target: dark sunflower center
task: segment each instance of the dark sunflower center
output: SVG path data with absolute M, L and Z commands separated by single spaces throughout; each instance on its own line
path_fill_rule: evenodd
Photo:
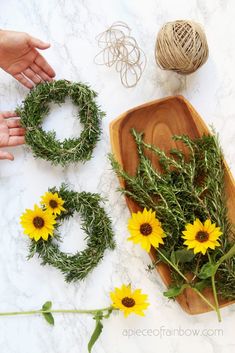
M 207 232 L 203 231 L 199 231 L 196 235 L 196 237 L 195 237 L 197 241 L 202 242 L 204 242 L 208 240 L 209 238 L 209 234 Z
M 54 209 L 58 207 L 58 205 L 57 201 L 53 200 L 50 200 L 49 203 L 50 207 Z
M 37 216 L 37 218 L 36 216 L 33 220 L 33 225 L 34 223 L 35 228 L 41 229 L 44 225 L 45 223 L 43 218 Z
M 135 304 L 135 300 L 132 298 L 128 297 L 124 297 L 122 300 L 122 303 L 124 306 L 129 308 L 134 306 Z
M 142 225 L 141 223 L 140 230 L 141 234 L 145 236 L 147 236 L 151 234 L 152 232 L 152 226 L 148 223 L 143 223 Z

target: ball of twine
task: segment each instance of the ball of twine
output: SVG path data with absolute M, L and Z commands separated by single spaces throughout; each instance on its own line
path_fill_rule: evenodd
M 156 62 L 162 69 L 175 71 L 182 74 L 189 74 L 194 72 L 206 62 L 209 51 L 206 36 L 203 30 L 199 24 L 192 21 L 178 20 L 173 22 L 169 22 L 164 25 L 159 32 L 156 41 L 155 54 Z

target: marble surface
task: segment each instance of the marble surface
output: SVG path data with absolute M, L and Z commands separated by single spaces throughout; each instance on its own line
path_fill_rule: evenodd
M 223 322 L 219 325 L 214 313 L 191 317 L 184 313 L 176 303 L 170 302 L 162 296 L 164 288 L 158 274 L 145 272 L 150 259 L 141 249 L 126 241 L 127 235 L 126 225 L 129 214 L 123 199 L 116 191 L 118 184 L 106 157 L 110 149 L 108 126 L 111 120 L 127 109 L 150 100 L 174 94 L 182 94 L 189 99 L 208 124 L 213 124 L 220 135 L 221 143 L 231 170 L 235 174 L 235 105 L 235 41 L 235 28 L 234 24 L 235 4 L 233 0 L 123 0 L 40 0 L 9 0 L 0 2 L 0 27 L 28 32 L 50 42 L 52 46 L 44 54 L 56 71 L 58 78 L 88 82 L 99 94 L 98 101 L 107 113 L 103 123 L 103 136 L 96 149 L 92 160 L 84 165 L 71 166 L 67 168 L 53 167 L 45 161 L 36 161 L 25 147 L 14 149 L 15 162 L 1 161 L 0 166 L 0 311 L 38 308 L 47 300 L 52 300 L 55 308 L 92 308 L 109 305 L 109 291 L 122 283 L 131 283 L 149 295 L 151 305 L 145 318 L 134 316 L 124 319 L 123 315 L 114 315 L 104 323 L 104 330 L 101 338 L 94 348 L 94 353 L 133 353 L 179 353 L 206 351 L 208 353 L 229 353 L 235 350 L 234 326 L 235 322 L 235 305 L 222 310 Z M 59 271 L 47 266 L 42 268 L 38 259 L 26 260 L 28 240 L 22 233 L 19 223 L 19 216 L 25 208 L 33 205 L 49 186 L 60 185 L 64 180 L 75 189 L 97 192 L 108 198 L 105 208 L 112 218 L 116 236 L 117 247 L 113 252 L 107 251 L 103 261 L 84 282 L 66 285 Z M 88 339 L 94 325 L 93 320 L 89 317 L 57 315 L 55 327 L 49 327 L 41 317 L 9 317 L 0 319 L 0 353 L 85 353 Z M 186 77 L 157 69 L 154 59 L 154 43 L 157 31 L 164 22 L 176 19 L 195 19 L 205 27 L 210 49 L 210 56 L 206 65 L 193 75 Z M 117 20 L 125 21 L 133 29 L 132 33 L 147 55 L 148 61 L 146 69 L 140 82 L 135 88 L 127 89 L 122 86 L 115 71 L 94 64 L 93 59 L 98 50 L 95 36 Z M 60 108 L 54 106 L 44 123 L 45 129 L 55 128 L 58 137 L 63 138 L 79 132 L 81 128 L 74 118 L 75 110 L 68 102 Z M 0 110 L 12 110 L 25 98 L 27 91 L 4 72 L 0 72 Z M 85 247 L 78 217 L 63 225 L 64 241 L 60 248 L 71 253 Z

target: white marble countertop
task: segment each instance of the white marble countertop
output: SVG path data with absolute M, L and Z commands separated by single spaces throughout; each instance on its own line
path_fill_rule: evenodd
M 35 160 L 25 147 L 15 149 L 15 162 L 0 161 L 0 310 L 38 309 L 46 300 L 52 300 L 55 307 L 93 308 L 109 304 L 109 292 L 116 286 L 129 282 L 149 295 L 151 305 L 145 318 L 132 315 L 127 320 L 121 315 L 114 315 L 105 322 L 102 336 L 94 348 L 94 353 L 177 353 L 194 353 L 202 351 L 209 353 L 229 353 L 235 350 L 234 326 L 235 322 L 235 305 L 222 310 L 223 322 L 218 325 L 216 315 L 212 313 L 191 317 L 184 313 L 176 303 L 168 301 L 162 294 L 164 287 L 158 275 L 146 273 L 146 267 L 149 262 L 148 256 L 139 248 L 126 241 L 128 235 L 126 226 L 129 215 L 123 199 L 116 191 L 118 183 L 105 155 L 110 151 L 108 126 L 111 120 L 129 108 L 150 100 L 174 94 L 183 94 L 192 103 L 208 124 L 213 124 L 218 132 L 228 162 L 235 175 L 235 41 L 235 4 L 233 0 L 114 0 L 40 0 L 7 0 L 0 3 L 0 27 L 28 32 L 50 42 L 52 46 L 44 54 L 56 71 L 58 78 L 87 82 L 99 93 L 98 101 L 107 114 L 103 122 L 103 136 L 95 150 L 93 159 L 84 165 L 71 166 L 67 168 L 53 167 L 45 161 Z M 75 189 L 98 192 L 108 198 L 106 209 L 113 220 L 117 245 L 113 252 L 107 251 L 102 262 L 85 281 L 75 284 L 66 284 L 58 271 L 48 266 L 42 267 L 38 259 L 26 260 L 28 241 L 27 237 L 22 235 L 19 218 L 24 209 L 33 205 L 49 186 L 59 185 L 65 180 Z M 49 327 L 41 317 L 6 317 L 0 319 L 0 353 L 85 353 L 88 340 L 95 322 L 89 317 L 57 315 L 55 327 Z M 209 43 L 210 55 L 208 62 L 196 74 L 186 77 L 157 69 L 154 59 L 154 43 L 157 31 L 164 22 L 176 19 L 193 19 L 201 23 L 205 28 Z M 93 59 L 98 50 L 95 36 L 117 20 L 125 21 L 133 29 L 132 33 L 147 55 L 148 63 L 142 78 L 136 88 L 127 89 L 122 86 L 115 71 L 94 64 Z M 58 137 L 63 138 L 79 131 L 78 123 L 71 117 L 75 112 L 68 102 L 60 108 L 54 107 L 43 125 L 47 129 L 55 128 Z M 4 72 L 0 72 L 0 110 L 12 110 L 25 98 L 27 91 Z M 86 246 L 79 228 L 79 218 L 63 224 L 64 242 L 60 245 L 63 250 L 73 252 Z M 154 330 L 152 334 L 146 334 L 146 329 Z

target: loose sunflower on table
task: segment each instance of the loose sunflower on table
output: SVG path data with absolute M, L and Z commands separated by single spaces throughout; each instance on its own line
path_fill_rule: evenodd
M 115 288 L 115 290 L 109 294 L 112 300 L 112 306 L 117 309 L 123 311 L 125 317 L 126 317 L 132 313 L 138 314 L 139 315 L 144 316 L 144 310 L 146 310 L 149 305 L 147 301 L 148 296 L 142 293 L 140 289 L 132 290 L 130 285 L 122 285 L 122 287 L 120 288 Z
M 130 285 L 123 284 L 121 288 L 115 288 L 113 292 L 110 292 L 110 296 L 112 301 L 109 306 L 103 308 L 93 309 L 54 309 L 51 301 L 48 301 L 43 304 L 41 308 L 37 310 L 13 312 L 0 312 L 0 316 L 36 315 L 40 315 L 51 325 L 55 325 L 54 314 L 86 314 L 92 316 L 96 323 L 95 328 L 88 343 L 88 353 L 90 353 L 95 343 L 101 335 L 103 328 L 103 320 L 109 318 L 113 311 L 122 311 L 125 317 L 133 313 L 139 315 L 144 316 L 144 312 L 149 306 L 148 300 L 148 296 L 142 293 L 141 289 L 132 290 Z

